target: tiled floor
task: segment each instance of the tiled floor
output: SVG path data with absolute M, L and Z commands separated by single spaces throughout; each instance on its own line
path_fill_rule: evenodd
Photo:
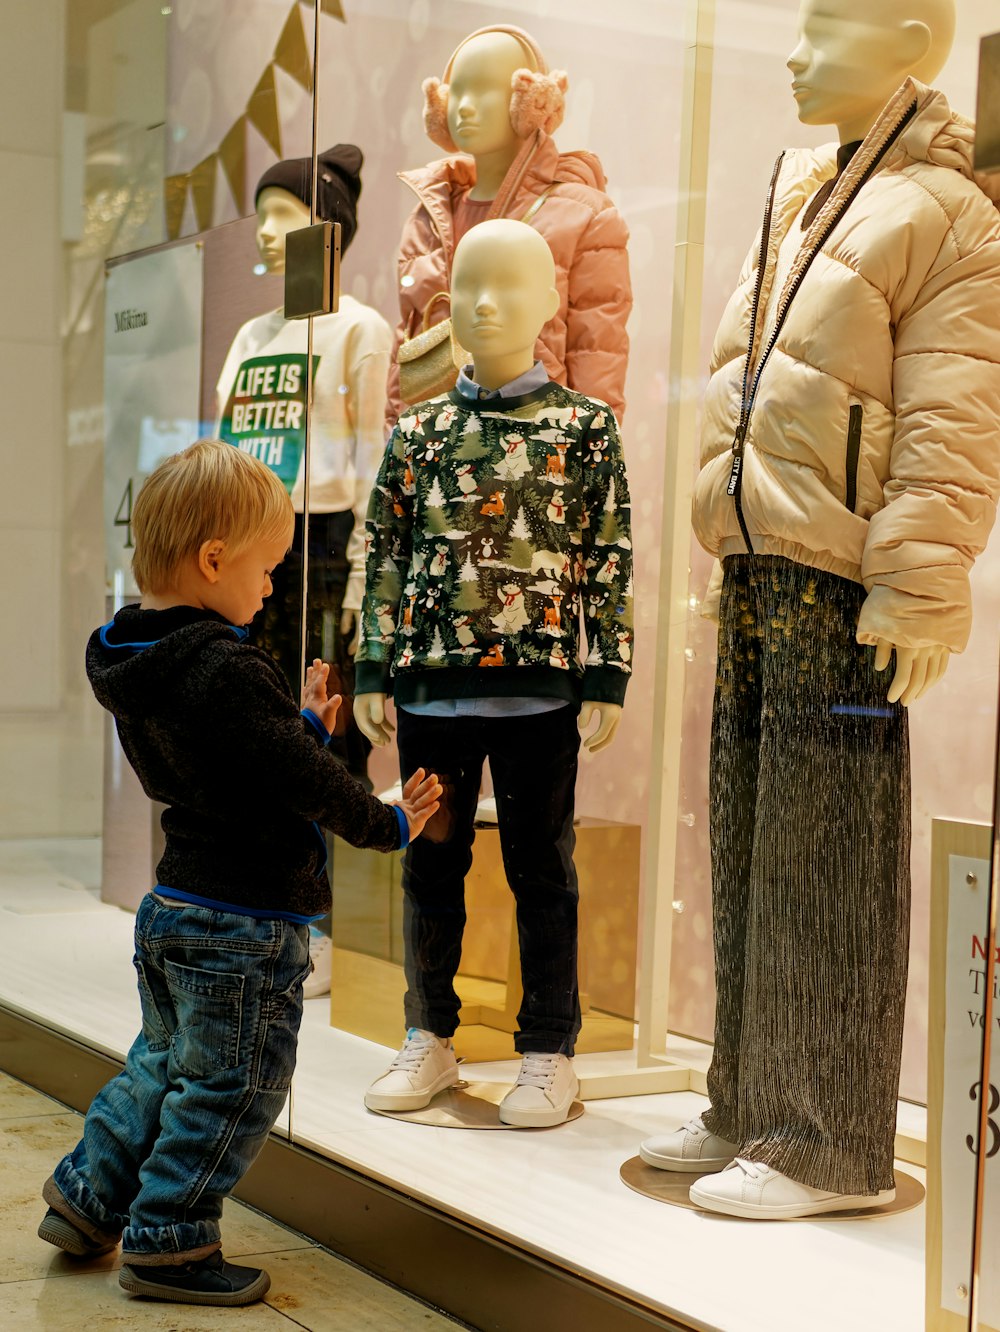
M 441 1332 L 463 1326 L 361 1271 L 303 1237 L 239 1203 L 227 1202 L 223 1219 L 226 1256 L 267 1268 L 273 1283 L 263 1303 L 244 1309 L 212 1309 L 132 1299 L 116 1284 L 121 1252 L 83 1265 L 37 1238 L 36 1229 L 44 1210 L 38 1190 L 58 1157 L 75 1144 L 80 1132 L 81 1116 L 0 1072 L 0 1157 L 3 1183 L 0 1192 L 0 1327 L 25 1332 L 62 1332 L 66 1329 L 125 1329 L 138 1332 L 208 1332 L 235 1322 L 248 1332 L 292 1332 L 293 1328 L 324 1332 Z

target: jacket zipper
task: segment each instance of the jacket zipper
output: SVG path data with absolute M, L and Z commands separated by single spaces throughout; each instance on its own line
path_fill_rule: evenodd
M 784 150 L 777 158 L 772 172 L 763 222 L 755 288 L 752 302 L 750 332 L 742 384 L 740 419 L 732 445 L 733 461 L 727 492 L 734 499 L 738 521 L 749 553 L 753 553 L 752 543 L 746 526 L 741 503 L 743 457 L 749 419 L 747 393 L 751 361 L 756 338 L 756 328 L 759 311 L 760 298 L 766 269 L 766 262 L 777 182 L 784 155 Z
M 853 514 L 857 500 L 857 476 L 860 452 L 863 420 L 863 408 L 861 404 L 852 402 L 849 409 L 846 462 L 846 488 L 845 507 Z
M 727 493 L 735 499 L 738 520 L 749 555 L 754 553 L 742 510 L 741 499 L 743 454 L 751 416 L 762 373 L 776 344 L 791 304 L 814 260 L 862 188 L 872 176 L 905 127 L 916 113 L 918 105 L 914 100 L 826 226 L 794 281 L 778 312 L 774 328 L 756 367 L 748 397 L 746 387 L 755 330 L 753 326 L 757 316 L 757 304 L 762 278 L 759 272 L 752 318 L 750 350 L 747 357 L 740 422 L 733 445 L 733 468 Z M 772 180 L 772 190 L 765 217 L 768 230 L 773 206 L 773 194 L 781 161 L 780 156 Z M 762 245 L 761 255 L 767 253 Z

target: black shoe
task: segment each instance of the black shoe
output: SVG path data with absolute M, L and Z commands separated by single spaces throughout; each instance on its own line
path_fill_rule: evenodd
M 265 1270 L 236 1265 L 226 1261 L 218 1249 L 207 1258 L 178 1265 L 125 1265 L 120 1269 L 119 1280 L 120 1287 L 131 1294 L 153 1299 L 201 1305 L 228 1306 L 248 1305 L 261 1299 L 270 1287 L 270 1277 Z
M 119 1241 L 109 1236 L 106 1241 L 102 1242 L 93 1240 L 74 1224 L 50 1207 L 38 1228 L 38 1236 L 75 1257 L 86 1258 L 98 1258 L 116 1250 Z

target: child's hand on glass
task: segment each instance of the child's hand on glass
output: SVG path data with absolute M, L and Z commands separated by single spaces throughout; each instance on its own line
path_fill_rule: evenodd
M 338 693 L 328 698 L 326 688 L 331 666 L 318 658 L 306 669 L 306 679 L 302 694 L 301 708 L 311 710 L 320 720 L 328 732 L 332 735 L 342 698 Z
M 414 840 L 420 833 L 428 821 L 438 811 L 443 788 L 435 774 L 425 775 L 424 769 L 418 768 L 404 785 L 402 800 L 393 803 L 398 804 L 406 816 L 410 831 L 410 841 Z

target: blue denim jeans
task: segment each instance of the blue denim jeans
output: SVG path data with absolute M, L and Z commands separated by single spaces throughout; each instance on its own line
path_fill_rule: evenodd
M 138 1264 L 177 1263 L 205 1256 L 219 1247 L 222 1202 L 252 1164 L 283 1107 L 293 1073 L 302 1006 L 302 984 L 310 969 L 307 927 L 275 919 L 260 920 L 194 906 L 174 906 L 149 893 L 140 904 L 135 927 L 135 956 L 142 1010 L 142 1030 L 128 1054 L 124 1070 L 96 1095 L 87 1113 L 82 1141 L 57 1166 L 51 1184 L 87 1230 L 122 1236 L 125 1261 Z
M 403 872 L 404 967 L 407 983 L 404 1010 L 406 1024 L 449 1038 L 457 1029 L 460 1001 L 453 984 L 459 965 L 465 921 L 464 882 L 471 865 L 475 814 L 484 760 L 488 757 L 496 796 L 500 843 L 506 877 L 515 899 L 523 991 L 514 1048 L 519 1052 L 573 1054 L 581 1023 L 577 976 L 578 932 L 578 885 L 574 862 L 574 800 L 579 746 L 578 709 L 569 705 L 546 713 L 500 717 L 438 717 L 397 710 L 399 760 L 404 780 L 419 766 L 437 774 L 444 788 L 440 810 L 406 851 Z

